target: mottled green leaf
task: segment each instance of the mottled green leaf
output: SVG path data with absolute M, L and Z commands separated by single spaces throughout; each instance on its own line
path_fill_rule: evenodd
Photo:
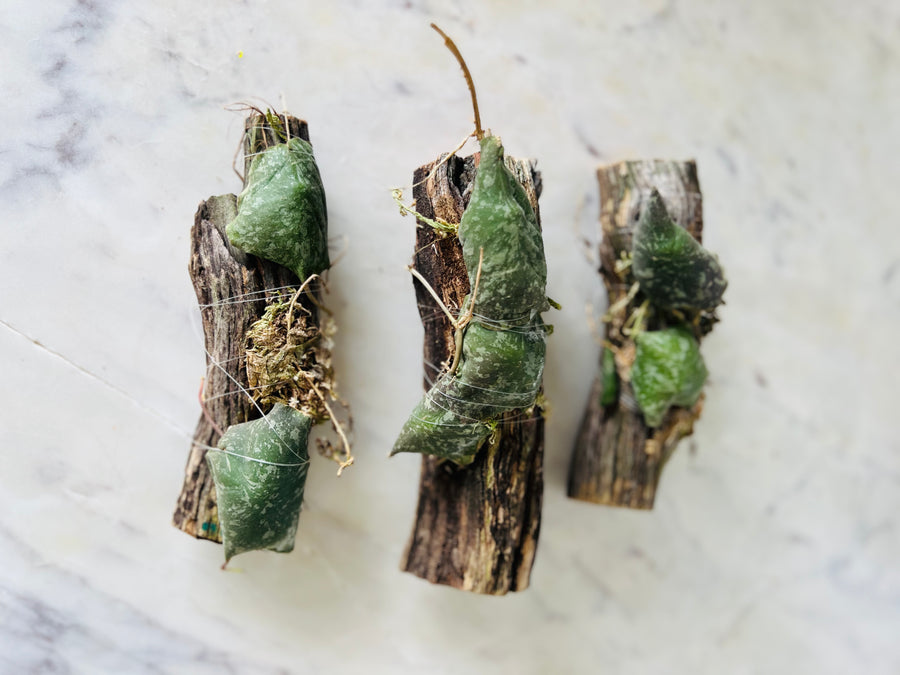
M 654 305 L 664 309 L 689 309 L 712 310 L 720 303 L 727 284 L 722 268 L 715 256 L 708 251 L 683 228 L 678 226 L 669 215 L 658 191 L 654 189 L 644 205 L 633 238 L 633 274 L 640 283 L 640 288 Z
M 237 554 L 252 550 L 268 549 L 288 553 L 293 547 L 309 462 L 307 443 L 312 420 L 298 411 L 279 403 L 265 417 L 229 427 L 219 441 L 220 451 L 208 451 L 207 459 L 216 487 L 219 520 L 222 530 L 226 562 Z
M 459 228 L 459 235 L 470 284 L 474 288 L 481 248 L 484 252 L 480 285 L 475 300 L 475 313 L 481 319 L 503 325 L 521 325 L 530 322 L 533 313 L 548 309 L 545 289 L 547 272 L 541 233 L 534 211 L 523 188 L 505 165 L 503 148 L 497 136 L 485 136 L 481 142 L 481 156 L 470 201 L 463 214 Z
M 529 326 L 513 330 L 492 329 L 479 323 L 471 323 L 465 333 L 461 363 L 455 374 L 443 376 L 429 391 L 415 409 L 401 431 L 392 453 L 415 452 L 434 455 L 464 465 L 471 463 L 484 442 L 491 434 L 492 424 L 503 412 L 532 405 L 539 389 L 545 360 L 546 333 L 541 323 L 536 322 Z
M 693 406 L 699 397 L 708 374 L 696 340 L 690 331 L 683 327 L 677 327 L 641 333 L 636 337 L 637 349 L 631 372 L 631 379 L 636 401 L 644 415 L 648 426 L 655 427 L 661 423 L 665 414 L 672 405 L 688 407 Z
M 315 273 L 319 273 L 330 266 L 327 244 L 327 216 L 324 190 L 311 146 L 307 141 L 296 137 L 267 149 L 253 159 L 248 174 L 247 186 L 238 198 L 238 215 L 225 229 L 231 245 L 249 253 L 282 265 L 291 270 L 302 280 Z

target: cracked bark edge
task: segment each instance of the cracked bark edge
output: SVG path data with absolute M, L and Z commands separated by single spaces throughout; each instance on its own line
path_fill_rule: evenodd
M 237 214 L 237 196 L 228 194 L 211 197 L 199 205 L 191 232 L 191 252 L 189 271 L 201 311 L 207 357 L 206 381 L 204 391 L 207 411 L 220 429 L 259 417 L 259 412 L 231 379 L 237 380 L 244 389 L 248 387 L 244 349 L 245 336 L 250 325 L 261 317 L 267 304 L 279 295 L 279 291 L 269 290 L 299 283 L 295 275 L 282 266 L 242 252 L 229 245 L 224 228 Z M 195 430 L 186 466 L 183 484 L 173 516 L 173 525 L 191 536 L 221 543 L 214 483 L 206 461 L 206 446 L 215 447 L 220 435 L 202 413 Z M 275 142 L 274 134 L 262 115 L 250 115 L 245 124 L 245 131 L 257 126 L 263 131 L 255 148 L 249 148 L 249 133 L 244 136 L 245 176 L 249 167 L 250 155 Z M 309 140 L 306 122 L 289 116 L 287 120 L 291 134 Z M 253 294 L 257 301 L 220 304 L 223 300 Z M 316 307 L 307 301 L 303 305 L 315 313 Z M 228 375 L 213 364 L 221 363 Z
M 603 386 L 600 376 L 595 380 L 570 462 L 568 484 L 568 497 L 594 503 L 638 509 L 652 509 L 661 472 L 679 441 L 693 432 L 693 425 L 702 411 L 703 395 L 693 408 L 671 408 L 658 429 L 648 428 L 635 402 L 630 384 L 622 379 L 620 374 L 618 400 L 605 408 L 601 403 Z M 658 189 L 672 218 L 702 242 L 702 201 L 695 161 L 648 160 L 622 162 L 599 168 L 597 173 L 600 193 L 600 219 L 602 238 L 599 246 L 600 274 L 607 289 L 609 306 L 625 297 L 629 289 L 616 274 L 614 266 L 621 253 L 631 251 L 632 233 L 639 217 L 641 206 L 654 187 Z M 621 320 L 605 324 L 605 339 L 620 348 L 630 348 L 635 344 L 621 332 Z M 638 302 L 634 300 L 628 311 Z
M 501 595 L 527 588 L 539 537 L 543 484 L 543 453 L 544 423 L 542 411 L 537 405 L 525 420 L 517 410 L 502 417 L 500 443 L 493 449 L 483 448 L 470 466 L 462 467 L 427 456 L 423 457 L 416 517 L 400 568 L 434 583 L 483 594 Z M 458 224 L 471 192 L 478 155 L 462 159 L 455 156 L 441 166 L 433 177 L 425 180 L 435 163 L 420 167 L 415 173 L 413 195 L 418 213 Z M 458 238 L 442 235 L 421 222 L 416 231 L 415 267 L 429 282 L 452 312 L 458 310 L 470 287 Z M 428 364 L 440 364 L 448 360 L 453 346 L 453 328 L 421 283 L 413 282 L 424 329 L 425 389 L 435 374 Z M 507 165 L 512 168 L 528 194 L 540 222 L 537 201 L 541 190 L 540 176 L 532 162 L 507 158 Z

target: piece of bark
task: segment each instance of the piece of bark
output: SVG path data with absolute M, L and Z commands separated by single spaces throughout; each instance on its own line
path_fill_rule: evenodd
M 623 311 L 615 313 L 605 325 L 605 341 L 616 347 L 619 394 L 615 402 L 603 407 L 603 379 L 598 376 L 593 386 L 569 467 L 568 496 L 595 503 L 641 509 L 652 509 L 662 468 L 681 439 L 691 434 L 702 409 L 703 397 L 690 409 L 676 407 L 670 408 L 659 428 L 648 428 L 634 400 L 633 391 L 627 379 L 635 344 L 623 331 L 623 322 L 644 299 L 639 294 Z M 617 273 L 615 265 L 623 253 L 631 253 L 633 230 L 638 221 L 642 204 L 654 187 L 658 189 L 672 218 L 700 241 L 702 237 L 702 200 L 695 163 L 656 160 L 621 162 L 598 169 L 602 239 L 599 246 L 600 272 L 608 292 L 609 308 L 624 299 L 629 291 L 628 276 Z M 695 332 L 698 339 L 711 329 L 715 316 L 701 316 Z M 661 326 L 652 320 L 646 327 L 651 330 Z
M 432 582 L 479 593 L 500 595 L 527 588 L 538 540 L 543 488 L 543 447 L 544 427 L 542 411 L 536 405 L 529 415 L 517 410 L 502 416 L 500 444 L 482 449 L 472 464 L 464 468 L 428 455 L 423 457 L 416 519 L 400 568 Z M 424 217 L 458 224 L 472 189 L 478 155 L 462 159 L 454 156 L 440 166 L 434 176 L 428 177 L 435 163 L 420 167 L 414 174 L 415 210 Z M 417 230 L 414 264 L 452 312 L 458 312 L 470 287 L 459 241 L 454 235 L 444 236 L 420 220 Z M 448 360 L 454 347 L 453 326 L 424 287 L 416 281 L 414 287 L 425 332 L 424 345 L 425 390 L 437 376 L 439 367 Z M 537 201 L 541 189 L 540 176 L 532 162 L 506 160 L 526 190 L 540 222 Z
M 192 536 L 221 543 L 214 483 L 206 461 L 207 446 L 215 447 L 220 435 L 218 430 L 259 417 L 260 412 L 240 389 L 248 389 L 245 350 L 245 336 L 249 327 L 260 318 L 269 302 L 292 294 L 288 286 L 298 286 L 298 279 L 292 272 L 279 265 L 245 253 L 231 246 L 225 234 L 225 228 L 237 213 L 237 196 L 228 194 L 209 198 L 199 206 L 191 233 L 191 255 L 189 270 L 201 311 L 207 354 L 206 378 L 202 394 L 206 411 L 198 421 L 186 467 L 182 490 L 178 498 L 173 518 L 173 525 Z M 264 116 L 256 114 L 248 118 L 245 125 L 244 148 L 246 177 L 252 155 L 277 142 L 275 133 Z M 281 123 L 294 136 L 309 140 L 306 122 L 289 116 L 279 116 Z M 303 296 L 300 303 L 315 316 L 317 307 Z

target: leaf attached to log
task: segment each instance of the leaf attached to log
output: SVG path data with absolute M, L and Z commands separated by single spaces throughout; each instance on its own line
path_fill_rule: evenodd
M 487 135 L 480 141 L 481 156 L 470 201 L 460 221 L 459 234 L 471 287 L 475 288 L 482 249 L 481 276 L 475 299 L 475 317 L 494 326 L 518 326 L 528 323 L 539 313 L 549 308 L 546 296 L 547 270 L 541 232 L 533 209 L 524 190 L 504 162 L 504 149 L 498 137 Z
M 327 216 L 324 190 L 310 143 L 300 138 L 291 138 L 285 143 L 279 143 L 263 151 L 253 159 L 249 169 L 247 186 L 238 198 L 238 216 L 227 226 L 227 235 L 232 245 L 254 255 L 280 264 L 292 270 L 301 281 L 330 267 L 327 243 Z
M 711 311 L 722 302 L 722 297 L 727 285 L 722 268 L 715 256 L 707 250 L 686 230 L 675 223 L 669 214 L 658 191 L 653 189 L 641 214 L 633 239 L 633 273 L 645 295 L 658 307 L 664 309 L 690 309 Z
M 607 406 L 617 402 L 619 393 L 619 384 L 615 361 L 615 356 L 613 351 L 604 345 L 601 356 L 601 372 L 600 379 L 602 388 L 602 392 L 600 398 L 601 405 Z
M 218 443 L 220 451 L 210 451 L 206 457 L 216 484 L 219 519 L 222 526 L 226 563 L 235 555 L 252 550 L 268 549 L 279 552 L 290 552 L 293 548 L 309 462 L 307 447 L 311 418 L 283 404 L 276 404 L 270 413 L 264 417 L 229 427 Z
M 636 400 L 649 427 L 658 427 L 672 405 L 689 408 L 697 402 L 708 374 L 707 369 L 700 353 L 698 342 L 690 331 L 682 326 L 668 329 L 640 333 L 636 338 L 637 347 L 635 359 L 631 369 L 631 380 Z

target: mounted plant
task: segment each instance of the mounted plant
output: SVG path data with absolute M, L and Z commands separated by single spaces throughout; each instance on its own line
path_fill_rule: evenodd
M 311 426 L 329 420 L 341 439 L 339 448 L 320 440 L 319 451 L 339 463 L 338 474 L 353 461 L 345 431 L 335 409 L 347 410 L 336 391 L 330 355 L 335 325 L 322 301 L 323 275 L 329 266 L 325 196 L 305 123 L 286 115 L 258 111 L 247 121 L 245 137 L 245 187 L 240 196 L 213 197 L 200 205 L 192 232 L 191 274 L 202 312 L 208 364 L 206 384 L 201 390 L 201 414 L 174 518 L 175 526 L 199 538 L 224 541 L 226 563 L 237 553 L 259 549 L 292 551 L 308 466 L 307 440 Z
M 708 373 L 699 350 L 700 341 L 718 321 L 716 310 L 728 285 L 718 259 L 701 245 L 702 223 L 701 199 L 694 162 L 637 161 L 618 164 L 599 169 L 602 237 L 600 245 L 600 272 L 609 294 L 601 359 L 601 372 L 594 384 L 570 465 L 568 496 L 597 503 L 652 509 L 661 469 L 681 438 L 691 434 L 702 409 L 702 389 Z
M 434 25 L 460 63 L 471 93 L 480 155 L 460 159 L 455 150 L 414 172 L 414 207 L 401 205 L 401 212 L 417 216 L 415 262 L 411 269 L 425 333 L 425 395 L 403 427 L 391 453 L 420 453 L 424 455 L 417 517 L 402 567 L 431 581 L 483 593 L 499 594 L 527 587 L 539 530 L 542 483 L 543 420 L 539 400 L 548 330 L 540 316 L 550 306 L 545 294 L 546 270 L 537 204 L 541 181 L 533 163 L 507 158 L 499 138 L 482 129 L 472 76 L 454 43 Z

